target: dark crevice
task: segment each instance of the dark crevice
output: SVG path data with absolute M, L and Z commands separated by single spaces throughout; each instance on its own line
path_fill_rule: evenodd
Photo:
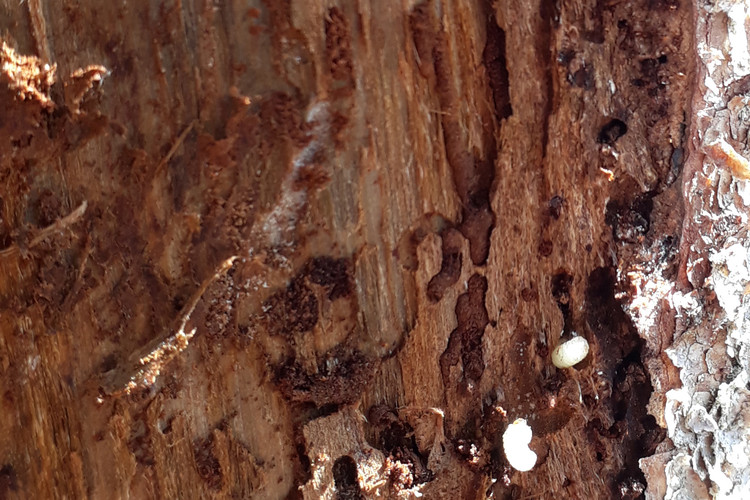
M 606 449 L 601 440 L 610 439 L 619 441 L 615 449 L 622 450 L 624 465 L 611 486 L 615 498 L 639 498 L 645 489 L 646 481 L 638 463 L 639 459 L 653 454 L 657 445 L 667 436 L 648 413 L 647 406 L 653 390 L 646 368 L 642 364 L 644 344 L 631 320 L 615 297 L 615 289 L 617 281 L 616 270 L 612 267 L 599 267 L 589 275 L 585 297 L 586 302 L 585 311 L 588 326 L 596 337 L 603 362 L 604 376 L 612 381 L 612 396 L 604 402 L 610 405 L 614 424 L 606 429 L 597 419 L 587 426 L 589 437 L 602 452 Z
M 214 448 L 215 448 L 214 437 L 211 433 L 207 438 L 195 440 L 193 449 L 195 464 L 200 476 L 211 490 L 215 491 L 220 490 L 223 483 L 223 472 L 219 461 L 216 456 Z
M 329 73 L 333 81 L 333 93 L 338 97 L 350 95 L 356 85 L 353 74 L 353 61 L 350 30 L 347 19 L 339 8 L 331 7 L 325 20 L 326 54 Z
M 671 154 L 670 161 L 671 167 L 669 179 L 666 185 L 669 185 L 676 180 L 680 173 L 681 173 L 684 162 L 684 151 L 683 147 L 678 147 L 673 149 L 672 156 Z
M 667 187 L 674 183 L 681 173 L 683 169 L 685 160 L 685 148 L 687 123 L 686 122 L 687 118 L 683 112 L 683 120 L 679 127 L 680 135 L 679 145 L 673 148 L 672 154 L 670 156 L 670 169 L 665 182 L 665 187 Z
M 303 498 L 299 486 L 306 484 L 312 479 L 312 463 L 307 451 L 307 443 L 303 431 L 304 424 L 312 420 L 308 412 L 297 412 L 294 416 L 295 424 L 293 427 L 293 437 L 295 450 L 292 470 L 288 471 L 294 478 L 294 483 L 297 487 L 292 489 L 285 499 L 289 500 L 300 500 Z
M 374 375 L 377 365 L 377 361 L 367 357 L 362 353 L 342 345 L 338 345 L 319 360 L 318 372 L 314 373 L 309 372 L 299 361 L 293 358 L 277 367 L 274 379 L 281 393 L 290 400 L 299 403 L 312 403 L 320 409 L 330 404 L 334 408 L 343 404 L 351 404 L 359 398 Z
M 571 289 L 573 282 L 573 276 L 566 270 L 560 269 L 552 276 L 551 283 L 551 293 L 562 313 L 564 321 L 564 333 L 569 333 L 571 328 L 570 300 L 571 296 Z
M 545 95 L 541 115 L 542 122 L 541 127 L 541 147 L 542 157 L 546 158 L 547 147 L 549 134 L 549 120 L 553 105 L 554 96 L 553 71 L 556 55 L 552 49 L 552 32 L 559 19 L 559 7 L 556 0 L 541 0 L 539 8 L 540 20 L 539 33 L 534 37 L 536 41 L 536 54 L 544 75 L 544 80 L 541 86 Z
M 605 42 L 605 30 L 603 18 L 606 2 L 602 0 L 597 0 L 595 5 L 591 11 L 589 19 L 593 27 L 590 29 L 585 29 L 582 34 L 584 40 L 596 44 L 601 44 Z
M 547 215 L 552 219 L 557 220 L 560 218 L 565 202 L 564 198 L 559 195 L 555 195 L 549 200 L 547 210 Z
M 283 336 L 289 338 L 299 337 L 311 331 L 318 321 L 318 311 L 319 305 L 318 300 L 312 289 L 307 285 L 303 274 L 294 277 L 285 289 L 274 294 L 264 302 L 263 308 L 266 312 L 264 319 L 270 334 Z
M 16 471 L 12 465 L 5 463 L 0 470 L 0 498 L 10 497 L 10 492 L 14 492 L 18 491 L 18 479 Z
M 653 191 L 649 191 L 637 197 L 630 202 L 624 202 L 616 200 L 612 200 L 607 204 L 606 211 L 605 220 L 612 228 L 612 233 L 615 240 L 622 242 L 637 243 L 649 232 L 651 221 L 651 214 L 654 205 L 653 200 L 657 193 Z
M 295 445 L 295 449 L 297 453 L 298 465 L 299 469 L 297 472 L 298 477 L 297 484 L 304 484 L 312 478 L 311 460 L 307 454 L 304 438 L 301 436 L 301 432 L 298 431 L 297 441 Z
M 654 418 L 647 413 L 647 406 L 653 389 L 648 375 L 641 362 L 641 346 L 637 346 L 623 361 L 616 371 L 612 396 L 613 414 L 617 425 L 624 429 L 620 438 L 622 443 L 619 449 L 623 452 L 624 466 L 617 478 L 618 493 L 623 492 L 623 485 L 630 486 L 624 490 L 636 493 L 645 489 L 646 480 L 639 466 L 639 459 L 654 453 L 658 444 L 666 437 L 666 431 L 657 426 Z M 631 498 L 639 498 L 638 494 Z
M 490 7 L 487 13 L 487 39 L 483 54 L 483 59 L 492 93 L 496 116 L 498 123 L 512 115 L 512 110 L 509 89 L 509 74 L 507 69 L 506 48 L 506 38 L 505 31 L 497 25 L 494 12 Z M 490 1 L 486 6 L 491 7 Z
M 618 119 L 612 119 L 601 128 L 596 140 L 602 144 L 613 145 L 621 137 L 626 134 L 628 129 L 626 123 Z
M 336 489 L 336 500 L 359 500 L 364 498 L 357 480 L 358 473 L 356 464 L 354 460 L 351 456 L 345 455 L 338 458 L 333 465 L 333 476 Z
M 484 362 L 482 348 L 482 340 L 486 327 L 489 322 L 488 312 L 485 306 L 485 299 L 487 288 L 487 281 L 485 277 L 475 274 L 469 280 L 467 286 L 468 290 L 458 298 L 455 310 L 458 324 L 456 329 L 450 335 L 448 345 L 440 359 L 441 372 L 445 385 L 448 386 L 450 367 L 462 362 L 463 374 L 463 380 L 465 384 L 473 384 L 479 382 L 484 370 Z
M 448 53 L 449 47 L 445 35 L 427 1 L 415 6 L 410 16 L 410 26 L 416 48 L 422 62 L 432 60 L 434 66 L 429 70 L 423 68 L 422 72 L 428 79 L 433 77 L 441 111 L 441 122 L 447 160 L 452 172 L 453 182 L 462 206 L 462 216 L 457 228 L 469 240 L 471 261 L 476 265 L 484 265 L 489 254 L 489 238 L 495 222 L 495 216 L 490 205 L 491 187 L 495 176 L 496 142 L 496 130 L 491 130 L 485 134 L 483 152 L 476 152 L 469 149 L 464 133 L 465 125 L 457 114 L 461 99 L 454 83 L 452 59 Z M 492 93 L 497 98 L 495 113 L 500 119 L 510 113 L 507 83 L 507 72 L 503 64 L 504 55 L 499 51 L 504 44 L 498 28 L 492 28 L 489 40 L 493 45 L 485 51 L 485 58 L 490 60 L 491 66 L 488 71 Z M 488 11 L 493 10 L 488 2 Z M 493 15 L 490 24 L 495 24 Z
M 441 269 L 429 282 L 427 288 L 427 296 L 430 301 L 435 302 L 439 301 L 442 297 L 445 290 L 456 283 L 460 277 L 462 265 L 461 242 L 461 236 L 459 232 L 454 229 L 448 229 L 442 233 L 442 260 Z
M 392 479 L 397 488 L 410 488 L 422 483 L 430 481 L 434 478 L 433 472 L 427 468 L 427 458 L 420 453 L 417 444 L 414 428 L 407 422 L 400 419 L 397 412 L 385 405 L 374 405 L 368 412 L 368 420 L 376 430 L 377 436 L 375 446 L 391 459 L 392 465 L 389 471 Z
M 329 300 L 335 300 L 339 298 L 348 296 L 353 292 L 352 269 L 352 263 L 351 259 L 345 258 L 334 258 L 330 256 L 322 256 L 311 259 L 308 263 L 306 267 L 307 274 L 311 282 L 322 286 L 326 288 Z
M 329 407 L 335 412 L 340 405 L 350 403 L 359 398 L 376 370 L 379 360 L 369 356 L 345 340 L 323 352 L 309 352 L 302 348 L 318 323 L 321 308 L 330 307 L 331 303 L 338 301 L 346 308 L 340 310 L 339 314 L 346 312 L 353 318 L 359 310 L 355 300 L 343 300 L 354 294 L 353 263 L 351 258 L 334 258 L 328 254 L 309 259 L 291 279 L 285 288 L 276 292 L 263 302 L 263 311 L 259 316 L 259 320 L 271 337 L 281 337 L 286 353 L 273 367 L 274 381 L 283 395 L 294 403 L 311 404 L 322 411 Z
M 601 349 L 601 354 L 604 358 L 604 365 L 609 367 L 608 378 L 614 377 L 616 367 L 632 352 L 637 348 L 641 340 L 630 320 L 615 297 L 616 271 L 614 267 L 600 267 L 592 271 L 588 277 L 585 295 L 585 310 L 586 318 L 589 328 L 596 337 Z

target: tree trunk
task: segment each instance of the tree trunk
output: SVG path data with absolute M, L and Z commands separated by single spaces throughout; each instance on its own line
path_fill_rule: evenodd
M 747 313 L 747 208 L 748 58 L 745 5 L 669 0 L 344 2 L 255 0 L 250 2 L 60 2 L 0 1 L 0 145 L 0 393 L 0 498 L 411 498 L 639 498 L 702 498 L 746 491 L 748 392 Z M 533 469 L 519 471 L 504 433 L 519 418 L 532 428 Z M 572 335 L 588 339 L 589 356 L 569 369 L 552 365 L 553 350 Z

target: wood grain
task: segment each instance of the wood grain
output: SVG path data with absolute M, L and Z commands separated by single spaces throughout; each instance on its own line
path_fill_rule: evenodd
M 621 305 L 631 300 L 620 272 L 658 255 L 674 268 L 682 213 L 676 204 L 694 70 L 692 5 L 671 0 L 623 2 L 357 1 L 101 2 L 16 2 L 0 1 L 0 35 L 5 43 L 0 76 L 0 244 L 20 250 L 0 253 L 0 498 L 405 498 L 421 493 L 427 498 L 637 498 L 647 485 L 637 460 L 652 454 L 664 437 L 663 423 L 647 412 L 654 380 L 675 384 L 671 364 L 652 346 L 669 344 L 668 331 L 638 329 Z M 128 360 L 166 337 L 192 297 L 199 300 L 184 330 L 196 334 L 149 378 L 126 392 L 106 389 L 108 381 L 128 372 Z M 513 472 L 502 453 L 501 433 L 516 417 L 529 420 L 539 461 L 530 472 Z M 557 370 L 549 359 L 562 334 L 587 337 L 592 351 L 576 368 Z M 38 243 L 33 235 L 63 219 L 84 202 L 86 213 Z M 212 278 L 221 261 L 238 257 L 226 274 Z

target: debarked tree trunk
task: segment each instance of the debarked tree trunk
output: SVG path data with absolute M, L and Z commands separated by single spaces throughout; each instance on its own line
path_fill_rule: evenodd
M 308 1 L 60 2 L 3 0 L 0 11 L 0 498 L 490 498 L 697 498 L 744 491 L 742 456 L 747 449 L 748 365 L 745 310 L 748 306 L 747 211 L 748 56 L 745 5 L 679 0 L 591 1 Z M 520 471 L 503 432 L 519 418 L 531 427 L 532 469 Z M 586 338 L 589 355 L 569 369 L 552 364 L 554 348 L 573 336 Z

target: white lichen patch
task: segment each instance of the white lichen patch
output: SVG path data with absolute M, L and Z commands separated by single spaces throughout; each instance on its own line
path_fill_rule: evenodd
M 720 340 L 713 343 L 697 328 L 688 329 L 666 352 L 680 372 L 683 387 L 668 391 L 665 412 L 668 435 L 678 451 L 667 465 L 667 471 L 671 471 L 665 498 L 671 500 L 683 498 L 686 492 L 691 492 L 691 480 L 708 484 L 708 494 L 715 498 L 750 498 L 750 483 L 748 473 L 750 466 L 750 391 L 747 386 L 750 379 L 750 337 L 750 296 L 747 292 L 750 288 L 750 241 L 730 237 L 719 250 L 709 256 L 712 272 L 706 283 L 713 289 L 722 313 L 717 315 L 714 331 Z M 678 463 L 681 458 L 692 457 L 688 468 Z
M 507 460 L 514 469 L 523 472 L 531 470 L 537 462 L 537 454 L 529 448 L 532 437 L 532 430 L 525 419 L 517 419 L 509 425 L 503 435 L 503 447 Z
M 577 336 L 559 344 L 552 352 L 552 363 L 558 368 L 569 368 L 581 362 L 589 354 L 589 346 L 588 341 L 583 337 Z

